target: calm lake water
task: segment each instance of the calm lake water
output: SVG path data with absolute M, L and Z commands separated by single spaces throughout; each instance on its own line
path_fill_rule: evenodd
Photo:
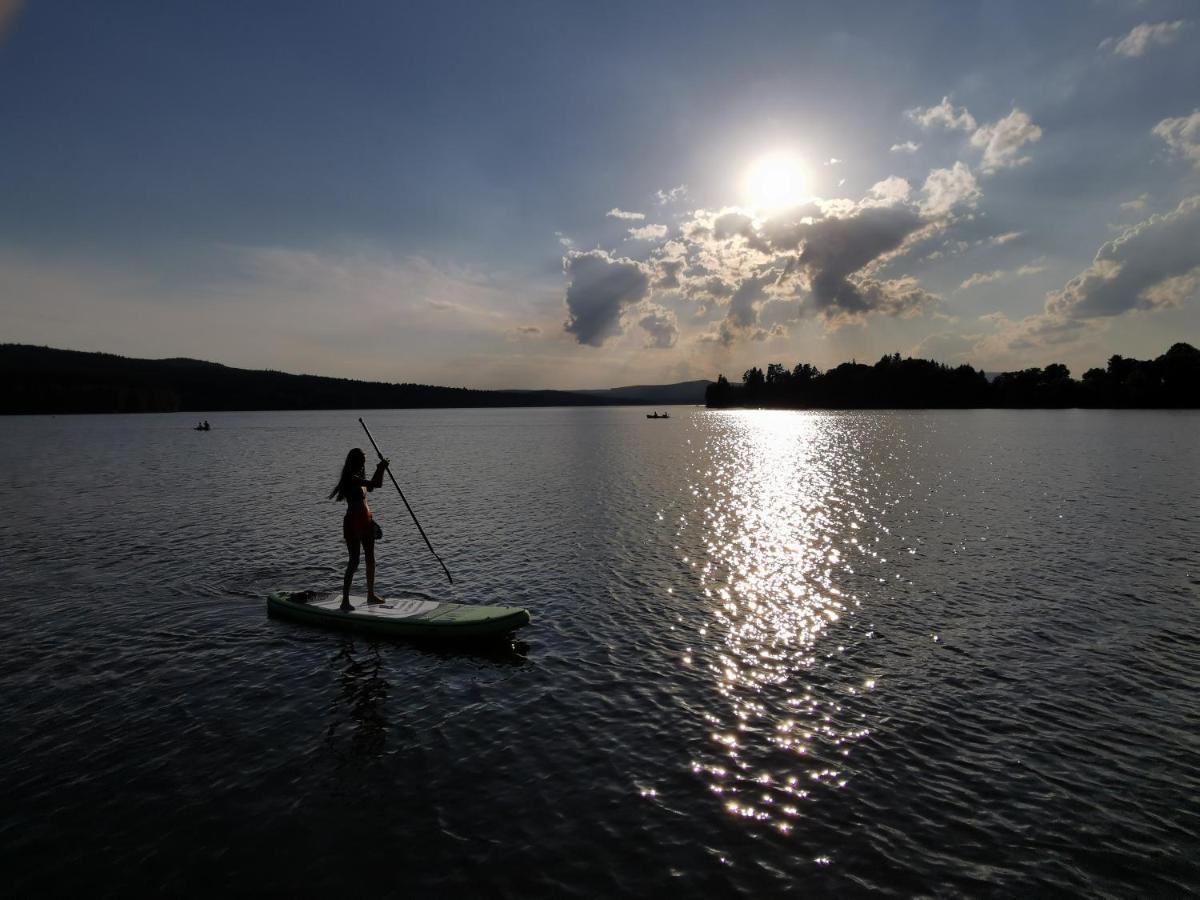
M 0 684 L 0 865 L 8 894 L 261 891 L 406 896 L 757 896 L 785 894 L 1178 894 L 1200 886 L 1200 414 L 1150 411 L 776 412 L 676 408 L 670 421 L 646 421 L 642 408 L 367 412 L 367 419 L 456 584 L 448 586 L 389 483 L 371 499 L 387 538 L 379 548 L 381 592 L 528 607 L 534 623 L 487 653 L 363 639 L 267 618 L 264 597 L 272 588 L 336 588 L 343 563 L 339 505 L 325 500 L 348 448 L 366 444 L 353 412 L 210 414 L 213 432 L 193 433 L 194 415 L 0 419 L 0 599 L 4 613 Z

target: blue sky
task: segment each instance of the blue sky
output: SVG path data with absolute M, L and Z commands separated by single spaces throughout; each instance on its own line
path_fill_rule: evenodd
M 997 370 L 1065 361 L 1077 375 L 1111 355 L 1155 356 L 1177 339 L 1200 343 L 1200 12 L 1194 2 L 1099 0 L 1066 2 L 505 4 L 74 2 L 0 0 L 0 339 L 143 356 L 195 356 L 233 365 L 356 377 L 490 387 L 592 387 L 731 375 L 771 361 L 827 365 L 899 351 Z

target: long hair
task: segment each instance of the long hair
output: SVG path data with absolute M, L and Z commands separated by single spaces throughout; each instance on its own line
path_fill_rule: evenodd
M 327 499 L 345 500 L 352 486 L 351 479 L 356 476 L 363 477 L 366 459 L 364 451 L 359 448 L 354 448 L 348 453 L 340 474 L 337 484 Z

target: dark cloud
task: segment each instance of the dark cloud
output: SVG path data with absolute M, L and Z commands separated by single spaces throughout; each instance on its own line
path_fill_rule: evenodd
M 758 323 L 759 305 L 767 296 L 763 288 L 777 278 L 773 271 L 764 275 L 746 279 L 730 297 L 728 319 L 731 325 L 737 328 L 747 328 Z
M 625 308 L 641 301 L 649 291 L 649 277 L 641 265 L 629 259 L 612 257 L 603 250 L 569 253 L 564 262 L 564 269 L 570 280 L 566 293 L 568 319 L 564 326 L 567 332 L 574 334 L 578 343 L 599 347 L 610 337 L 622 333 L 621 316 Z
M 750 216 L 737 212 L 728 212 L 716 217 L 713 223 L 713 236 L 720 241 L 737 236 L 747 237 L 753 234 L 753 220 Z
M 856 318 L 876 310 L 895 315 L 904 313 L 928 301 L 932 297 L 919 289 L 910 278 L 896 282 L 883 282 L 855 275 L 882 256 L 898 248 L 925 224 L 916 212 L 907 207 L 866 207 L 853 216 L 826 218 L 803 227 L 798 235 L 804 243 L 793 267 L 807 273 L 814 309 L 827 319 Z
M 1081 319 L 1119 315 L 1134 309 L 1150 309 L 1177 304 L 1189 287 L 1184 277 L 1200 266 L 1200 195 L 1184 199 L 1175 210 L 1165 215 L 1156 215 L 1133 227 L 1099 249 L 1091 266 L 1070 280 L 1062 290 L 1049 294 L 1046 305 L 1047 313 L 1054 316 Z M 1172 291 L 1172 280 L 1178 290 Z
M 638 323 L 650 336 L 646 346 L 661 349 L 666 349 L 675 345 L 678 335 L 678 330 L 675 313 L 657 306 L 652 306 L 645 316 L 640 319 Z
M 680 273 L 686 262 L 683 258 L 658 261 L 658 274 L 653 287 L 669 290 L 679 289 L 681 285 L 679 278 Z

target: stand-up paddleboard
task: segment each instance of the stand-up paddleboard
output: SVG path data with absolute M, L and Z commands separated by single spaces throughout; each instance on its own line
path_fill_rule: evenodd
M 457 604 L 414 597 L 387 600 L 382 604 L 368 604 L 364 596 L 351 596 L 353 611 L 340 612 L 341 593 L 276 591 L 268 596 L 268 615 L 335 629 L 349 629 L 386 636 L 449 639 L 467 639 L 499 636 L 530 623 L 530 615 L 524 608 Z

